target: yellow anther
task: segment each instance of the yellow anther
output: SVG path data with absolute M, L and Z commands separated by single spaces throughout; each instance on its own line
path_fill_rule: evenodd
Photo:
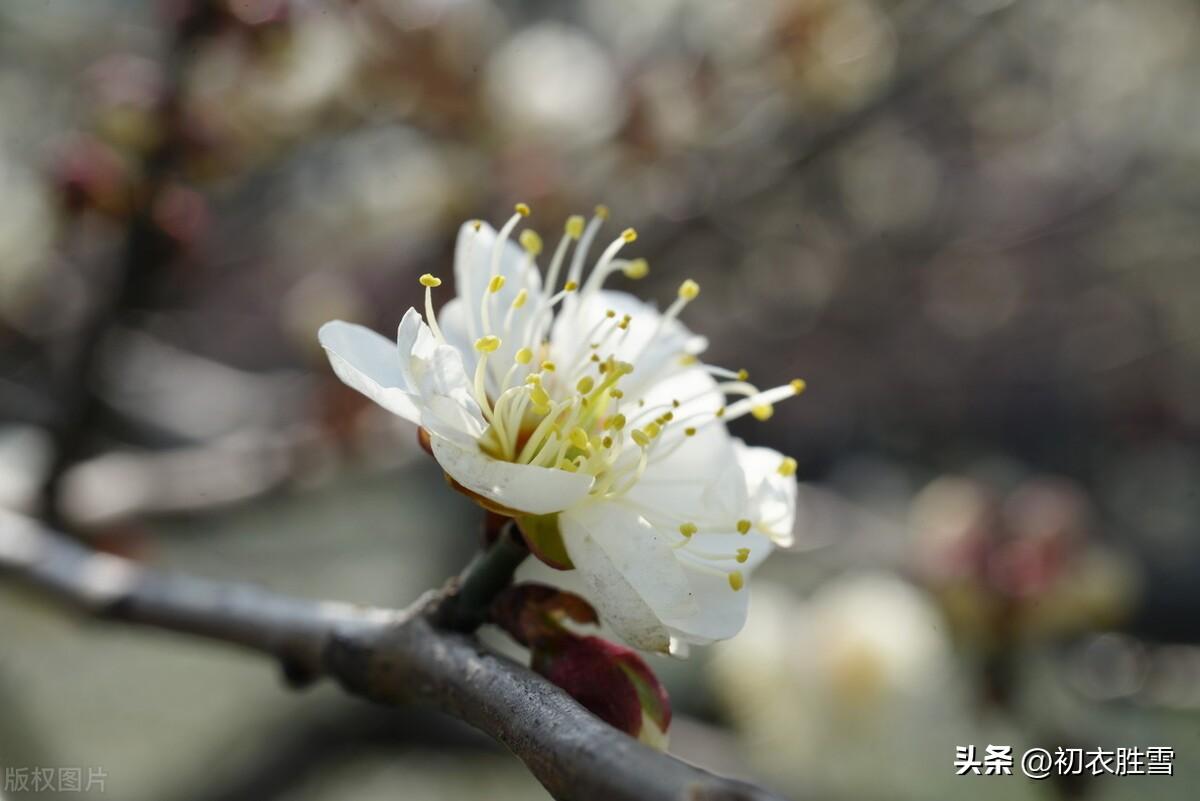
M 649 269 L 647 260 L 643 258 L 640 258 L 627 262 L 622 269 L 625 276 L 631 279 L 636 280 L 643 278 L 648 275 Z
M 537 256 L 542 252 L 543 246 L 542 240 L 539 234 L 535 231 L 531 229 L 524 229 L 519 236 L 519 242 L 526 252 L 533 256 Z
M 740 381 L 747 381 L 749 377 L 749 372 L 745 368 L 737 370 L 737 379 Z
M 525 378 L 525 383 L 529 385 L 541 385 L 541 378 L 540 374 L 536 373 L 531 373 Z
M 589 439 L 586 431 L 580 427 L 575 427 L 569 432 L 568 439 L 572 445 L 581 450 L 588 450 L 590 447 Z
M 496 351 L 501 345 L 501 341 L 499 337 L 492 335 L 486 335 L 476 340 L 475 345 L 475 349 L 483 353 L 490 353 Z
M 694 299 L 700 294 L 700 287 L 693 279 L 686 279 L 680 286 L 678 290 L 678 296 L 683 299 L 689 301 Z
M 607 425 L 616 430 L 622 430 L 626 424 L 626 417 L 622 414 L 617 414 L 608 420 Z
M 736 552 L 736 559 L 738 563 L 744 563 L 747 561 L 750 554 L 750 548 L 739 548 Z
M 669 422 L 673 420 L 674 416 L 673 412 L 669 411 L 662 415 L 660 419 L 664 422 Z
M 637 233 L 635 229 L 631 228 L 627 228 L 621 232 L 621 236 L 624 241 L 628 243 L 634 242 L 637 238 Z
M 505 276 L 501 275 L 495 275 L 490 280 L 488 286 L 489 293 L 497 293 L 503 287 L 506 281 Z
M 677 409 L 681 406 L 681 402 L 677 399 L 673 399 L 672 402 L 672 407 Z
M 611 436 L 606 435 L 602 438 L 601 443 L 604 448 L 611 448 L 614 442 Z
M 768 404 L 764 404 L 762 405 L 752 406 L 751 413 L 758 421 L 766 421 L 774 414 L 774 407 Z
M 535 385 L 529 392 L 531 402 L 536 406 L 549 406 L 550 400 L 548 393 L 539 385 Z
M 572 292 L 578 289 L 579 284 L 575 281 L 567 281 L 564 286 L 564 291 L 568 292 Z
M 518 364 L 527 365 L 531 363 L 533 355 L 531 350 L 526 347 L 522 347 L 515 355 L 515 360 Z
M 661 426 L 656 422 L 652 421 L 642 428 L 643 430 L 648 437 L 652 439 L 656 438 L 661 432 Z
M 574 240 L 578 240 L 583 233 L 585 222 L 584 218 L 580 215 L 572 215 L 567 218 L 564 228 L 566 235 Z
M 715 413 L 715 417 L 719 418 L 723 418 L 726 412 L 726 407 L 722 406 L 717 409 Z
M 514 299 L 512 304 L 513 308 L 520 308 L 524 306 L 528 298 L 528 293 L 527 289 L 522 289 Z
M 472 227 L 475 232 L 479 232 L 481 228 L 482 222 L 481 220 L 475 220 L 471 222 Z
M 684 431 L 685 435 L 690 437 L 695 435 L 697 433 L 697 429 L 694 427 L 687 427 Z
M 793 391 L 798 395 L 805 391 L 806 387 L 806 382 L 802 379 L 793 379 L 789 384 Z
M 627 316 L 617 323 L 617 327 L 621 330 L 628 330 L 630 323 L 630 318 Z
M 603 205 L 597 205 L 594 211 L 596 216 L 605 221 L 609 216 L 609 210 L 607 206 Z
M 608 318 L 613 318 L 617 315 L 616 314 L 615 310 L 610 309 L 606 310 L 605 315 Z
M 679 525 L 679 532 L 685 537 L 689 538 L 698 532 L 698 528 L 694 523 L 686 522 Z
M 543 361 L 540 366 L 542 370 L 549 372 L 554 372 L 556 369 L 556 365 L 551 361 Z
M 641 447 L 647 447 L 650 443 L 650 439 L 641 431 L 636 429 L 631 432 L 631 436 L 635 443 Z
M 515 211 L 523 217 L 528 217 L 531 213 L 531 209 L 526 203 L 520 202 L 514 205 Z
M 690 354 L 684 354 L 679 359 L 679 364 L 683 366 L 693 366 L 698 362 L 698 358 L 694 355 Z
M 585 394 L 590 392 L 594 387 L 594 379 L 589 376 L 585 376 L 577 382 L 576 388 L 578 392 Z
M 594 363 L 601 363 L 601 360 L 598 354 L 592 353 L 588 360 Z M 594 347 L 598 347 L 598 344 L 593 346 Z
M 623 391 L 618 388 L 614 387 L 609 390 L 609 396 L 616 399 L 620 399 L 624 397 Z
M 739 519 L 736 524 L 736 528 L 739 534 L 745 535 L 749 532 L 752 526 L 752 522 L 747 519 Z
M 778 473 L 783 476 L 788 477 L 794 476 L 797 470 L 798 465 L 795 459 L 791 457 L 786 457 L 782 462 L 778 468 Z
M 744 579 L 743 574 L 739 571 L 734 571 L 729 574 L 728 581 L 730 586 L 734 591 L 738 591 L 742 589 L 744 585 Z
M 438 287 L 442 284 L 442 280 L 431 274 L 427 273 L 420 276 L 419 281 L 420 284 L 428 288 L 434 288 Z

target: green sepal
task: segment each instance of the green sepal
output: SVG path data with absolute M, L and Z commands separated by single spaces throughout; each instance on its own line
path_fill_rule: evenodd
M 531 553 L 551 567 L 560 570 L 569 570 L 574 568 L 564 542 L 559 524 L 559 517 L 558 513 L 543 515 L 522 515 L 514 519 Z

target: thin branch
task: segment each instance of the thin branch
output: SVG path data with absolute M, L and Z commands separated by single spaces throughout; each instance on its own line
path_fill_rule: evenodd
M 467 633 L 473 632 L 487 621 L 491 604 L 498 594 L 512 583 L 515 571 L 529 555 L 529 551 L 515 529 L 514 523 L 505 523 L 495 543 L 477 555 L 452 585 L 453 592 L 446 595 L 435 608 L 430 607 L 427 611 L 431 619 L 440 628 Z
M 576 801 L 779 801 L 777 796 L 749 784 L 721 778 L 646 747 L 591 715 L 561 690 L 533 672 L 483 648 L 473 637 L 436 628 L 428 615 L 445 597 L 433 592 L 405 611 L 285 597 L 254 587 L 150 570 L 122 558 L 91 551 L 29 519 L 0 512 L 0 575 L 8 574 L 96 617 L 158 627 L 240 645 L 279 659 L 293 684 L 300 685 L 323 676 L 334 679 L 353 694 L 386 704 L 423 702 L 466 722 L 507 746 L 557 800 Z

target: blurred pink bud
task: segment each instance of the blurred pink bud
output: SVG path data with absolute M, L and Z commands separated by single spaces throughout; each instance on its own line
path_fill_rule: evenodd
M 68 211 L 77 211 L 90 208 L 117 215 L 127 208 L 129 197 L 129 171 L 124 160 L 112 147 L 90 135 L 80 134 L 68 138 L 57 147 L 51 166 L 52 181 Z
M 208 224 L 209 216 L 207 203 L 199 193 L 189 187 L 174 184 L 164 188 L 154 203 L 153 213 L 154 221 L 164 232 L 182 245 L 191 245 L 202 235 Z

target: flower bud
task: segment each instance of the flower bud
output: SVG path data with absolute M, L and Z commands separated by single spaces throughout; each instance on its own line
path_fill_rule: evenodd
M 670 703 L 665 688 L 638 654 L 630 648 L 595 637 L 576 634 L 564 625 L 568 620 L 577 624 L 598 623 L 597 614 L 588 602 L 579 596 L 540 584 L 520 584 L 506 589 L 492 606 L 492 620 L 531 651 L 532 668 L 568 693 L 587 709 L 611 725 L 651 746 L 665 750 L 671 715 Z

